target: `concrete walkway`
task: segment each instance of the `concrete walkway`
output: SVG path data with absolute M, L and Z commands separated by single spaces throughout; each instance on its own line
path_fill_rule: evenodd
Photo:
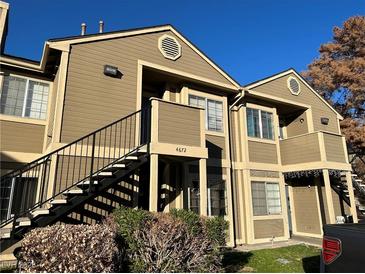
M 275 241 L 268 243 L 257 244 L 247 245 L 240 245 L 235 248 L 236 250 L 240 251 L 249 252 L 247 251 L 274 248 L 285 247 L 294 245 L 303 244 L 314 246 L 321 248 L 322 244 L 322 239 L 305 237 L 300 236 L 293 236 L 292 238 L 287 241 Z

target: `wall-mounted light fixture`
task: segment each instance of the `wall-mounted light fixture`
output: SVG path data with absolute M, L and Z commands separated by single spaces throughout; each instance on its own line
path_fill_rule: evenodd
M 329 118 L 325 117 L 321 117 L 321 124 L 326 125 L 328 125 L 329 122 Z
M 304 118 L 301 118 L 300 121 L 300 123 L 303 123 L 304 122 Z
M 108 65 L 104 65 L 104 75 L 117 78 L 121 78 L 123 74 L 117 69 L 119 68 L 114 66 Z

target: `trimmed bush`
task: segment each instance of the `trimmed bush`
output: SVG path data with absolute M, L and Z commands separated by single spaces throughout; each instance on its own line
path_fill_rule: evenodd
M 178 210 L 172 210 L 170 214 L 158 213 L 152 213 L 141 210 L 136 210 L 125 208 L 118 208 L 114 214 L 114 219 L 117 224 L 119 232 L 126 242 L 127 249 L 126 251 L 129 267 L 128 271 L 137 272 L 218 272 L 222 270 L 221 265 L 221 257 L 218 248 L 217 239 L 221 236 L 220 232 L 225 232 L 225 223 L 218 221 L 206 221 L 210 219 L 202 219 L 196 214 L 190 211 Z M 224 228 L 220 229 L 216 228 L 219 224 L 223 224 Z
M 122 253 L 115 240 L 116 236 L 115 225 L 109 222 L 108 224 L 84 225 L 68 225 L 62 224 L 33 229 L 23 238 L 19 259 L 19 268 L 20 272 L 117 272 L 120 268 L 120 262 L 122 258 Z
M 217 246 L 221 247 L 226 245 L 227 231 L 229 227 L 229 223 L 222 217 L 215 217 L 211 218 L 205 218 L 204 223 L 205 229 L 208 237 L 212 242 L 215 246 Z

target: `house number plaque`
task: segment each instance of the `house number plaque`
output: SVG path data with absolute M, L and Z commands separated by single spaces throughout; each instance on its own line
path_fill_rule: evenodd
M 186 148 L 184 147 L 178 147 L 177 146 L 176 151 L 179 152 L 185 153 L 186 152 Z

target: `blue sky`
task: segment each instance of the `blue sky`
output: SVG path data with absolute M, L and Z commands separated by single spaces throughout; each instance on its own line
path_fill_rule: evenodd
M 341 24 L 352 15 L 365 15 L 365 0 L 279 0 L 209 1 L 187 0 L 173 1 L 169 0 L 137 1 L 106 0 L 102 1 L 70 0 L 55 1 L 43 0 L 11 0 L 10 5 L 9 30 L 5 49 L 5 53 L 37 60 L 41 57 L 44 41 L 48 39 L 79 34 L 81 22 L 87 23 L 88 33 L 96 33 L 99 19 L 105 21 L 105 31 L 109 31 L 171 23 L 190 40 L 241 84 L 245 84 L 276 73 L 291 67 L 301 72 L 317 56 L 320 44 L 331 40 L 333 27 Z

